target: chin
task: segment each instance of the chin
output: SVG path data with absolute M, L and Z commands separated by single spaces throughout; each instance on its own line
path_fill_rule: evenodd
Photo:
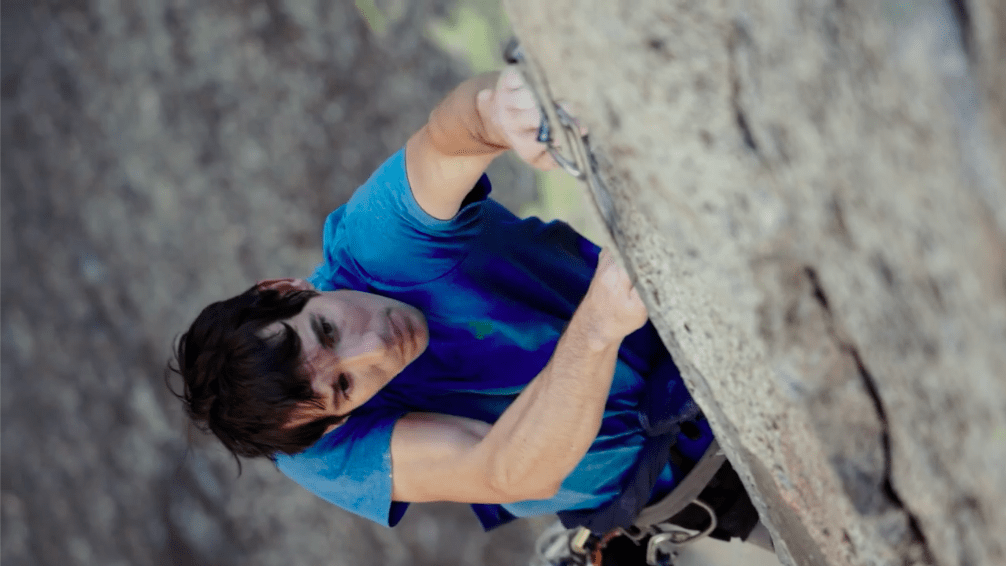
M 429 345 L 429 341 L 428 337 L 424 335 L 420 342 L 417 352 L 413 358 L 412 362 L 413 361 L 423 354 L 427 349 Z
M 406 360 L 406 367 L 420 357 L 426 350 L 429 344 L 428 337 L 425 333 L 415 332 L 414 335 L 415 352 Z

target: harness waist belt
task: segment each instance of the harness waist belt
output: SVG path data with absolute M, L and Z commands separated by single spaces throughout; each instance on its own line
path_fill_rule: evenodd
M 669 493 L 657 502 L 644 508 L 633 524 L 641 529 L 664 522 L 681 511 L 697 498 L 723 464 L 726 457 L 714 439 L 704 454 L 682 481 Z

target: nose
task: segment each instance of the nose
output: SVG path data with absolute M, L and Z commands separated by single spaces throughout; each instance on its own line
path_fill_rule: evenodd
M 360 359 L 361 361 L 384 357 L 389 351 L 392 345 L 380 334 L 375 330 L 370 330 L 349 340 L 343 340 L 339 349 L 339 353 L 344 362 L 349 362 L 352 360 Z

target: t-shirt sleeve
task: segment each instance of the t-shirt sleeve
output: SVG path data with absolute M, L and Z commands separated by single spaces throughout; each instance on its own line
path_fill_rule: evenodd
M 388 159 L 354 194 L 346 206 L 341 228 L 349 251 L 357 267 L 363 270 L 369 280 L 403 286 L 428 282 L 441 276 L 456 267 L 470 252 L 473 239 L 477 237 L 491 185 L 485 175 L 478 181 L 454 218 L 447 220 L 438 219 L 425 212 L 415 199 L 406 174 L 404 147 Z
M 354 415 L 343 424 L 303 452 L 292 456 L 281 454 L 276 457 L 276 464 L 283 473 L 316 495 L 346 510 L 386 526 L 394 526 L 404 513 L 407 503 L 392 502 L 392 475 L 390 444 L 393 427 L 400 415 L 394 414 L 372 415 Z

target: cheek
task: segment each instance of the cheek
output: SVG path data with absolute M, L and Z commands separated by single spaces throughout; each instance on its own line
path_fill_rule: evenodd
M 353 392 L 354 401 L 358 401 L 361 405 L 367 402 L 387 385 L 396 374 L 386 371 L 382 368 L 377 366 L 370 366 L 364 374 L 357 374 L 357 381 L 354 386 L 355 391 Z

